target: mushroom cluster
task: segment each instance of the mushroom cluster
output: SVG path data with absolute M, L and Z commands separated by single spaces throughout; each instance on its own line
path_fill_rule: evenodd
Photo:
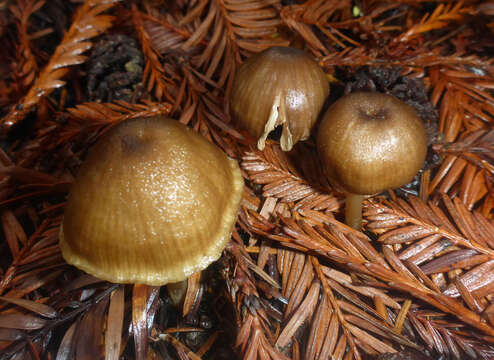
M 166 117 L 130 119 L 110 129 L 89 151 L 69 194 L 60 235 L 60 245 L 63 256 L 67 262 L 97 277 L 111 282 L 159 285 L 181 282 L 192 274 L 205 268 L 219 257 L 230 237 L 242 197 L 243 181 L 237 162 L 227 157 L 221 150 L 187 127 Z M 338 99 L 326 112 L 318 129 L 317 146 L 320 159 L 330 181 L 347 192 L 346 223 L 358 230 L 361 226 L 361 204 L 364 195 L 376 193 L 408 183 L 422 166 L 426 155 L 427 137 L 421 120 L 412 108 L 392 96 L 376 93 L 354 93 Z M 272 48 L 249 59 L 240 69 L 232 91 L 231 105 L 234 118 L 258 138 L 258 147 L 262 149 L 268 133 L 278 125 L 284 126 L 280 144 L 283 150 L 290 150 L 297 141 L 308 137 L 329 92 L 328 83 L 322 70 L 303 51 L 287 48 Z M 257 71 L 253 78 L 248 75 Z
M 111 282 L 159 285 L 183 281 L 192 274 L 205 268 L 219 257 L 228 241 L 235 222 L 243 190 L 243 180 L 237 162 L 229 158 L 217 147 L 189 128 L 173 120 L 163 117 L 131 119 L 117 125 L 106 133 L 91 149 L 76 178 L 67 201 L 60 237 L 60 247 L 65 260 L 92 275 Z
M 347 193 L 345 220 L 348 225 L 360 230 L 362 217 L 361 208 L 363 197 L 401 186 L 411 181 L 423 165 L 427 150 L 427 135 L 422 121 L 414 109 L 393 96 L 374 92 L 361 92 L 343 96 L 326 111 L 318 130 L 317 145 L 319 156 L 330 182 Z M 282 150 L 289 151 L 297 141 L 308 138 L 329 93 L 328 81 L 319 66 L 301 50 L 285 47 L 273 47 L 251 57 L 240 67 L 232 87 L 230 104 L 233 120 L 257 139 L 257 148 L 263 150 L 267 136 L 276 126 L 282 125 L 280 144 Z

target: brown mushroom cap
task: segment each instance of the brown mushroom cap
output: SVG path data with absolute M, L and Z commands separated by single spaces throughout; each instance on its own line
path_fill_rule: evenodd
M 330 107 L 324 116 L 319 128 L 317 142 L 319 156 L 329 178 L 351 193 L 358 194 L 373 194 L 388 189 L 398 187 L 410 182 L 423 165 L 427 150 L 427 136 L 422 122 L 414 109 L 393 96 L 379 93 L 366 93 L 362 92 L 350 94 L 341 98 Z
M 218 258 L 229 240 L 239 207 L 243 189 L 243 181 L 237 162 L 228 158 L 222 151 L 195 132 L 176 121 L 163 117 L 132 119 L 117 125 L 101 138 L 90 150 L 72 187 L 66 206 L 60 240 L 60 245 L 63 256 L 67 262 L 99 278 L 118 283 L 142 283 L 150 285 L 160 285 L 184 280 L 193 273 L 203 269 Z
M 280 141 L 281 148 L 286 151 L 290 150 L 295 143 L 309 137 L 311 129 L 315 123 L 329 92 L 329 86 L 327 78 L 317 63 L 301 50 L 287 47 L 272 47 L 249 58 L 238 70 L 231 91 L 231 107 L 233 120 L 258 140 L 258 149 L 263 150 L 268 135 L 277 125 L 282 125 L 282 135 Z

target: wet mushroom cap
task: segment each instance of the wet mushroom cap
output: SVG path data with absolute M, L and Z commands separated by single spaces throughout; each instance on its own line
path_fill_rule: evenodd
M 91 149 L 79 171 L 68 198 L 61 232 L 60 245 L 63 256 L 67 262 L 99 278 L 116 283 L 141 283 L 151 285 L 160 285 L 184 280 L 194 272 L 202 270 L 218 258 L 229 240 L 236 218 L 243 190 L 243 181 L 237 162 L 229 158 L 217 147 L 192 130 L 173 120 L 163 117 L 132 119 L 110 129 Z
M 252 56 L 241 65 L 235 77 L 231 92 L 230 105 L 234 122 L 255 137 L 260 151 L 264 148 L 267 135 L 278 126 L 282 124 L 282 133 L 280 141 L 281 148 L 285 151 L 290 150 L 297 141 L 307 139 L 329 93 L 329 83 L 324 73 L 317 63 L 302 50 L 286 47 L 273 47 Z
M 319 127 L 317 141 L 318 151 L 321 161 L 328 177 L 335 183 L 351 193 L 356 194 L 369 195 L 401 186 L 411 181 L 417 172 L 422 168 L 427 153 L 427 136 L 422 121 L 413 108 L 393 96 L 379 93 L 361 92 L 347 95 L 336 101 L 326 112 Z

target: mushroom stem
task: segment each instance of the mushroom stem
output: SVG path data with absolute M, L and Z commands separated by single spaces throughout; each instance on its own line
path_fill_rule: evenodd
M 346 197 L 345 218 L 345 223 L 355 229 L 360 230 L 362 223 L 362 202 L 364 198 L 364 195 L 348 193 Z
M 174 283 L 169 283 L 165 286 L 167 286 L 168 293 L 172 304 L 178 307 L 183 300 L 184 300 L 187 290 L 188 281 L 187 279 L 182 281 Z

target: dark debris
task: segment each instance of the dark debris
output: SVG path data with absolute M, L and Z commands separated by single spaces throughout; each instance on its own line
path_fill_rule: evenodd
M 140 86 L 143 73 L 143 56 L 135 40 L 125 35 L 116 34 L 103 37 L 94 47 L 91 53 L 90 58 L 87 64 L 87 88 L 89 101 L 110 102 L 114 100 L 122 100 L 128 102 L 134 102 L 140 97 L 138 93 Z

